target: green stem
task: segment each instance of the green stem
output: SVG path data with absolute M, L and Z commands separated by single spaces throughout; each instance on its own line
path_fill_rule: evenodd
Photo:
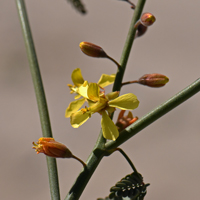
M 118 70 L 120 70 L 120 66 L 121 67 L 119 63 L 114 59 L 108 55 L 107 54 L 107 58 L 114 62 L 117 66 L 118 68 Z
M 78 200 L 87 184 L 89 181 L 92 175 L 98 166 L 98 165 L 103 157 L 106 153 L 105 148 L 105 140 L 102 135 L 102 130 L 99 135 L 99 138 L 97 142 L 95 147 L 89 157 L 87 161 L 86 166 L 78 176 L 74 184 L 67 195 L 65 199 L 66 200 Z M 113 89 L 113 91 L 120 91 L 123 76 L 126 65 L 130 52 L 135 35 L 136 28 L 135 30 L 134 26 L 135 24 L 140 17 L 141 14 L 146 0 L 138 0 L 138 2 L 136 8 L 134 12 L 129 31 L 125 45 L 122 54 L 120 64 L 121 62 L 121 67 L 118 68 L 118 73 L 117 73 Z
M 119 151 L 124 157 L 127 161 L 133 170 L 134 172 L 138 174 L 138 172 L 130 159 L 124 151 L 120 148 L 116 148 L 115 151 Z
M 120 66 L 121 66 L 118 71 L 116 75 L 115 81 L 113 87 L 113 91 L 120 91 L 121 87 L 121 85 L 123 77 L 126 67 L 126 66 L 129 56 L 134 39 L 135 38 L 136 28 L 134 28 L 135 23 L 137 22 L 140 17 L 142 13 L 143 8 L 146 1 L 147 0 L 138 0 L 131 23 L 128 34 L 125 44 L 123 49 L 122 54 L 120 61 Z
M 133 80 L 135 81 L 130 81 L 124 82 L 120 85 L 122 86 L 135 83 L 138 83 L 138 80 Z
M 17 7 L 21 24 L 22 29 L 28 58 L 33 82 L 37 101 L 39 112 L 41 125 L 42 129 L 43 137 L 52 137 L 51 125 L 50 122 L 46 99 L 43 86 L 38 63 L 34 45 L 30 28 L 27 14 L 24 0 L 16 0 Z M 60 198 L 59 187 L 57 171 L 57 167 L 55 158 L 46 157 L 47 161 L 48 172 L 49 178 L 49 182 L 50 186 L 51 196 L 53 200 L 59 200 Z
M 200 78 L 195 81 L 195 82 L 191 84 L 187 87 L 159 106 L 132 124 L 120 133 L 120 135 L 117 139 L 116 141 L 112 141 L 105 144 L 106 150 L 109 150 L 114 149 L 135 135 L 140 131 L 164 115 L 176 107 L 187 100 L 200 91 Z
M 103 138 L 102 133 L 103 132 L 100 132 L 96 145 L 93 150 L 88 159 L 86 163 L 86 165 L 82 170 L 76 180 L 74 184 L 65 198 L 65 200 L 78 200 L 85 188 L 95 170 L 103 157 L 105 152 L 104 150 L 105 138 Z

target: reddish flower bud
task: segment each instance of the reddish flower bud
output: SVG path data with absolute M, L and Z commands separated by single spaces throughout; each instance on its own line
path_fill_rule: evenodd
M 143 24 L 145 26 L 149 26 L 153 24 L 156 20 L 155 16 L 150 13 L 146 13 L 142 14 L 142 15 L 140 19 L 141 24 Z
M 138 83 L 149 86 L 150 87 L 161 87 L 165 85 L 169 80 L 169 78 L 164 75 L 155 73 L 153 74 L 146 74 L 141 77 L 138 81 Z
M 43 153 L 48 156 L 58 158 L 72 158 L 73 156 L 70 150 L 63 144 L 55 141 L 54 138 L 46 138 L 42 137 L 35 143 L 34 141 L 33 144 L 35 146 L 31 147 L 38 153 L 36 154 Z
M 92 43 L 86 42 L 81 42 L 79 45 L 80 48 L 82 52 L 89 56 L 94 57 L 99 57 L 106 58 L 108 57 L 104 50 L 100 47 Z

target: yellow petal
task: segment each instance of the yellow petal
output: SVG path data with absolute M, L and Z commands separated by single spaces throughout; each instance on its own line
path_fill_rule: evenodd
M 84 83 L 84 80 L 82 76 L 81 71 L 78 67 L 77 69 L 75 69 L 72 73 L 71 78 L 75 86 L 79 87 L 80 86 Z
M 65 115 L 66 118 L 70 117 L 70 116 L 81 108 L 85 101 L 85 99 L 84 98 L 71 102 L 66 110 Z
M 117 91 L 113 92 L 111 92 L 106 95 L 106 97 L 108 100 L 112 100 L 118 97 L 119 96 L 119 92 Z
M 77 93 L 84 97 L 84 98 L 88 98 L 87 92 L 88 88 L 88 82 L 87 81 L 83 81 L 85 82 L 78 88 Z
M 87 93 L 89 100 L 94 101 L 94 102 L 99 101 L 99 96 L 100 90 L 99 86 L 95 83 L 90 83 L 88 87 Z
M 109 101 L 108 103 L 110 107 L 114 107 L 124 110 L 132 110 L 138 107 L 139 103 L 139 101 L 138 101 L 136 96 L 134 94 L 130 93 L 126 94 L 125 94 L 116 98 L 116 99 Z
M 91 112 L 92 113 L 99 112 L 107 107 L 107 101 L 100 101 L 96 102 L 94 104 L 90 104 L 91 106 L 90 105 L 89 109 Z
M 119 134 L 118 130 L 114 123 L 113 122 L 104 110 L 102 113 L 101 125 L 102 127 L 103 137 L 110 140 L 116 140 L 118 138 Z
M 75 96 L 74 99 L 78 99 L 82 96 L 79 94 Z
M 113 83 L 115 79 L 115 76 L 117 75 L 113 74 L 109 75 L 105 74 L 102 74 L 98 82 L 98 85 L 103 88 Z
M 90 115 L 91 114 L 87 112 L 83 112 L 81 109 L 80 111 L 78 111 L 70 116 L 70 122 L 73 128 L 77 128 L 87 121 L 89 119 Z

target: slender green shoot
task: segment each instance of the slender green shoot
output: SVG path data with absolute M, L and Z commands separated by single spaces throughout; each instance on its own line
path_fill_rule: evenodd
M 51 125 L 50 122 L 46 99 L 39 68 L 39 64 L 38 63 L 33 40 L 26 10 L 26 8 L 24 0 L 16 0 L 17 7 L 20 20 L 23 34 L 27 53 L 28 58 L 33 82 L 37 101 L 39 112 L 41 125 L 42 129 L 43 137 L 52 137 Z M 56 160 L 55 158 L 47 157 L 46 156 L 48 170 L 50 189 L 51 195 L 51 199 L 56 200 L 60 200 L 59 184 L 58 179 Z

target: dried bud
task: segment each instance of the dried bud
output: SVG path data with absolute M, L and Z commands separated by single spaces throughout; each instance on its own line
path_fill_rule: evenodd
M 161 87 L 165 85 L 169 80 L 169 78 L 164 75 L 155 73 L 153 74 L 146 74 L 141 77 L 138 81 L 138 83 L 149 86 L 150 87 Z
M 139 24 L 137 28 L 136 37 L 139 37 L 145 34 L 147 30 L 147 26 L 142 25 L 144 24 Z
M 116 123 L 116 125 L 118 129 L 119 132 L 123 130 L 127 127 L 133 123 L 138 120 L 138 117 L 133 117 L 132 113 L 129 111 L 128 115 L 124 116 L 125 110 L 121 110 L 119 114 L 118 119 Z
M 73 158 L 73 156 L 70 150 L 63 144 L 55 141 L 54 138 L 46 138 L 42 137 L 35 143 L 34 141 L 33 144 L 35 146 L 31 147 L 38 153 L 36 154 L 43 153 L 48 156 L 56 158 Z
M 142 14 L 142 15 L 140 19 L 141 24 L 143 24 L 145 26 L 149 26 L 153 24 L 156 20 L 155 16 L 150 13 L 146 13 Z
M 108 57 L 104 50 L 100 47 L 94 44 L 87 42 L 81 42 L 79 45 L 80 48 L 82 52 L 89 56 L 94 57 L 99 57 L 106 58 Z

